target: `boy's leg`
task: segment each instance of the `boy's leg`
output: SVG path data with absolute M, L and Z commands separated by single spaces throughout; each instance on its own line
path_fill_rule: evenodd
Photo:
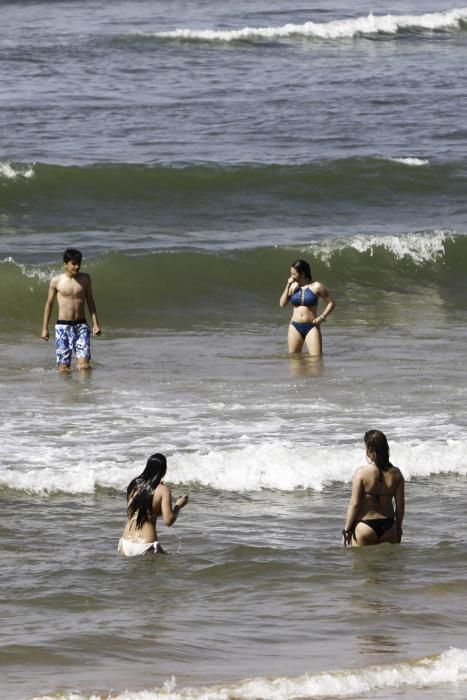
M 56 324 L 55 329 L 55 337 L 56 357 L 57 367 L 60 372 L 70 371 L 72 351 L 72 345 L 69 331 L 71 327 L 67 325 Z
M 86 369 L 90 368 L 90 360 L 91 356 L 90 351 L 90 330 L 87 323 L 76 324 L 74 328 L 75 332 L 74 345 L 77 361 L 78 369 Z

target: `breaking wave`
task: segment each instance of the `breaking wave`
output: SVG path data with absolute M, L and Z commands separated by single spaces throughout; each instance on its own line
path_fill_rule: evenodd
M 464 29 L 467 22 L 467 7 L 417 15 L 389 15 L 379 16 L 371 13 L 367 16 L 332 21 L 324 23 L 306 22 L 302 24 L 288 23 L 279 27 L 245 27 L 241 29 L 220 30 L 210 29 L 200 30 L 185 28 L 150 34 L 141 32 L 140 34 L 166 39 L 208 42 L 243 42 L 263 40 L 272 41 L 295 38 L 335 40 L 376 35 L 396 35 L 403 32 L 452 31 Z
M 247 679 L 234 683 L 197 688 L 193 687 L 178 688 L 174 677 L 164 683 L 162 687 L 143 691 L 125 691 L 112 695 L 113 700 L 281 700 L 285 698 L 307 699 L 320 698 L 334 699 L 371 697 L 380 691 L 407 691 L 411 688 L 434 688 L 447 684 L 459 684 L 460 688 L 467 680 L 467 650 L 452 648 L 438 655 L 400 663 L 394 665 L 374 666 L 357 669 L 344 669 L 330 672 L 312 673 L 296 677 L 259 678 Z M 104 700 L 111 697 L 107 694 L 83 694 L 76 691 L 37 697 L 32 700 Z M 439 692 L 443 692 L 441 686 Z
M 263 444 L 250 444 L 238 449 L 185 452 L 179 452 L 171 455 L 170 482 L 238 493 L 266 490 L 289 492 L 298 489 L 308 489 L 319 492 L 334 482 L 347 483 L 351 481 L 353 471 L 362 461 L 361 447 L 350 448 L 346 445 L 330 446 L 313 446 L 312 450 L 280 441 Z M 23 455 L 21 468 L 11 463 L 0 468 L 0 485 L 4 488 L 32 494 L 90 494 L 102 488 L 123 491 L 134 476 L 135 467 L 133 457 L 126 465 L 123 456 L 119 463 L 109 459 L 107 454 L 98 450 L 90 452 L 87 459 L 78 456 L 75 449 L 70 449 L 69 456 L 63 447 L 50 445 L 38 455 L 31 454 L 25 466 Z M 406 444 L 394 443 L 391 450 L 394 463 L 400 465 L 407 479 L 425 478 L 431 475 L 446 475 L 467 476 L 467 441 L 451 439 L 443 442 L 425 440 Z M 15 445 L 10 445 L 7 451 L 10 455 L 15 456 Z

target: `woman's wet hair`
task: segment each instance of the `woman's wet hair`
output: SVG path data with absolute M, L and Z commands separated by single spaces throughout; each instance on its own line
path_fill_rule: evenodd
M 297 259 L 291 266 L 292 268 L 311 281 L 312 281 L 312 278 L 310 266 L 308 262 L 301 259 Z
M 128 518 L 131 519 L 136 513 L 136 528 L 140 529 L 145 523 L 150 521 L 152 514 L 152 504 L 154 492 L 166 473 L 167 467 L 166 457 L 163 454 L 157 453 L 150 457 L 147 461 L 146 467 L 142 474 L 131 481 L 127 488 L 127 494 L 128 508 L 127 506 Z
M 391 464 L 389 460 L 389 447 L 387 439 L 384 433 L 378 430 L 368 430 L 364 436 L 364 440 L 368 453 L 373 459 L 376 465 L 380 469 L 385 470 L 391 467 Z

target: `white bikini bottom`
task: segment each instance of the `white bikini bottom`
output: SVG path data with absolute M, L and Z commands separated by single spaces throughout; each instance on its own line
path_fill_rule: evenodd
M 118 551 L 125 556 L 129 557 L 141 555 L 145 554 L 149 552 L 157 553 L 159 546 L 158 541 L 150 542 L 134 542 L 127 539 L 121 538 L 118 545 Z

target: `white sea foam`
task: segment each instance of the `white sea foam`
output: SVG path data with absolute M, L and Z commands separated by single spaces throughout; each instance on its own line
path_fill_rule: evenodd
M 434 262 L 443 258 L 445 254 L 445 246 L 447 242 L 453 241 L 458 233 L 448 230 L 436 229 L 432 231 L 409 232 L 404 234 L 384 235 L 369 235 L 365 234 L 348 237 L 336 238 L 330 241 L 312 241 L 311 246 L 314 254 L 319 254 L 323 261 L 329 264 L 335 254 L 350 248 L 360 253 L 369 253 L 373 255 L 375 250 L 383 248 L 390 252 L 398 259 L 408 258 L 418 265 L 428 262 Z M 302 251 L 308 252 L 309 248 Z
M 389 158 L 390 161 L 413 167 L 419 167 L 429 165 L 429 160 L 425 159 L 422 159 L 414 157 L 401 157 L 397 158 Z
M 283 700 L 287 698 L 355 698 L 373 694 L 379 691 L 418 688 L 431 688 L 447 684 L 459 684 L 459 691 L 467 680 L 467 650 L 452 648 L 437 656 L 427 657 L 416 661 L 383 666 L 372 666 L 365 668 L 348 670 L 344 669 L 329 673 L 307 674 L 296 677 L 262 678 L 248 679 L 227 685 L 216 685 L 208 687 L 178 689 L 174 677 L 158 689 L 140 691 L 125 691 L 112 696 L 113 700 L 230 700 L 234 698 L 241 700 Z M 61 695 L 53 695 L 54 700 L 102 700 L 109 697 L 108 694 L 86 695 L 74 692 Z M 32 700 L 52 700 L 52 696 L 41 696 Z
M 38 279 L 43 282 L 48 282 L 52 276 L 58 274 L 60 270 L 49 268 L 44 270 L 36 266 L 22 264 L 15 261 L 13 257 L 9 256 L 0 261 L 0 265 L 7 264 L 15 266 L 25 277 L 33 279 Z
M 462 22 L 467 21 L 467 7 L 445 11 L 435 12 L 418 15 L 394 15 L 376 16 L 371 13 L 367 16 L 333 21 L 324 23 L 307 22 L 303 24 L 295 24 L 289 23 L 280 27 L 247 27 L 237 30 L 197 30 L 185 28 L 180 28 L 173 31 L 154 33 L 150 35 L 163 38 L 199 41 L 217 41 L 226 42 L 256 40 L 260 39 L 271 40 L 288 38 L 296 36 L 323 39 L 339 39 L 378 34 L 395 34 L 402 30 L 423 30 L 427 31 L 459 29 Z
M 15 180 L 19 178 L 23 178 L 28 179 L 33 178 L 35 174 L 33 165 L 29 166 L 15 167 L 8 161 L 0 161 L 0 179 L 3 178 L 9 180 Z
M 310 444 L 308 448 L 281 442 L 250 446 L 237 449 L 202 452 L 179 452 L 170 456 L 170 481 L 175 484 L 192 484 L 232 492 L 256 491 L 271 489 L 288 492 L 297 489 L 321 491 L 332 482 L 350 482 L 353 470 L 363 462 L 361 446 L 350 447 L 343 445 L 335 447 L 321 447 Z M 18 467 L 13 462 L 10 450 L 9 464 L 0 465 L 0 485 L 29 493 L 54 493 L 89 494 L 99 488 L 110 488 L 122 491 L 135 475 L 135 461 L 121 459 L 118 464 L 103 454 L 78 455 L 75 447 L 61 448 L 27 456 L 27 465 L 24 456 L 21 461 L 18 454 Z M 438 474 L 467 475 L 467 441 L 447 440 L 443 442 L 427 441 L 391 445 L 391 458 L 402 470 L 407 479 Z

